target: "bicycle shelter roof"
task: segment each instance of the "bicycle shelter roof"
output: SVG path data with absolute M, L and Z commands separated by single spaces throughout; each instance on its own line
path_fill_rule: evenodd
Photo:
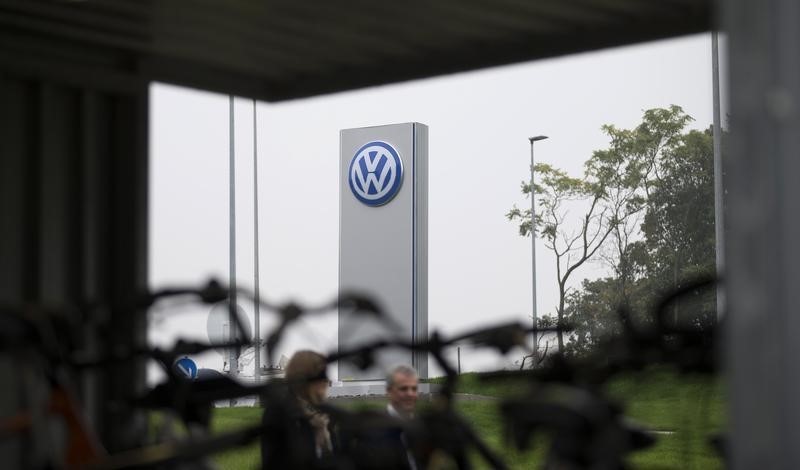
M 93 0 L 67 2 L 59 1 L 0 1 L 0 61 L 16 60 L 14 67 L 63 75 L 78 67 L 92 67 L 119 83 L 132 76 L 272 101 L 292 99 L 598 49 L 706 31 L 712 27 L 712 2 L 708 0 L 492 0 L 455 0 L 387 2 L 360 0 L 287 2 L 274 0 L 221 2 L 212 0 L 174 1 Z M 55 67 L 54 56 L 68 65 Z

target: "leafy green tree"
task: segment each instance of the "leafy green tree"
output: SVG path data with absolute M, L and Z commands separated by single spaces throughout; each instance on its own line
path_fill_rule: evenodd
M 620 129 L 612 125 L 606 125 L 602 127 L 610 141 L 608 149 L 595 151 L 587 164 L 589 170 L 612 182 L 611 186 L 617 190 L 607 196 L 613 200 L 622 198 L 628 205 L 632 216 L 616 226 L 612 234 L 612 243 L 600 254 L 617 278 L 618 302 L 630 303 L 630 292 L 634 284 L 646 274 L 646 247 L 642 245 L 641 225 L 644 219 L 654 187 L 662 181 L 669 165 L 670 155 L 682 145 L 683 129 L 693 120 L 678 106 L 673 105 L 666 109 L 658 108 L 644 111 L 641 123 L 633 129 Z
M 594 346 L 602 336 L 619 333 L 618 309 L 621 304 L 634 312 L 639 321 L 649 321 L 652 304 L 661 292 L 680 287 L 680 280 L 712 272 L 714 268 L 713 144 L 710 131 L 685 130 L 692 119 L 679 106 L 645 111 L 641 123 L 633 129 L 620 129 L 608 124 L 602 128 L 610 140 L 608 148 L 594 152 L 586 163 L 584 178 L 573 178 L 547 164 L 538 164 L 535 169 L 540 181 L 535 187 L 539 208 L 534 222 L 546 245 L 556 256 L 559 304 L 555 310 L 560 323 L 567 322 L 574 327 L 567 352 L 582 353 Z M 714 292 L 694 295 L 674 306 L 674 321 L 705 323 L 715 318 Z M 612 271 L 609 277 L 583 282 L 581 289 L 572 291 L 566 287 L 567 282 L 579 267 L 593 258 L 603 259 Z M 530 212 L 514 208 L 506 215 L 510 220 L 519 222 L 520 235 L 530 235 Z M 589 209 L 577 220 L 568 221 L 568 204 L 576 200 L 587 201 Z M 523 182 L 522 192 L 530 195 L 530 187 Z M 559 351 L 565 351 L 563 339 L 559 336 Z M 565 229 L 570 223 L 579 227 L 571 231 Z M 679 311 L 685 312 L 685 319 L 679 319 Z
M 663 164 L 663 177 L 654 183 L 648 202 L 648 208 L 642 227 L 649 257 L 648 275 L 663 290 L 679 288 L 682 280 L 715 273 L 714 181 L 713 166 L 713 147 L 712 130 L 702 131 L 692 130 L 682 136 L 681 143 L 668 153 Z M 673 320 L 706 324 L 716 318 L 715 292 L 711 291 L 688 298 L 674 305 Z M 686 318 L 679 318 L 679 309 L 687 312 Z
M 608 336 L 618 334 L 621 328 L 617 315 L 617 280 L 610 277 L 592 281 L 584 280 L 581 289 L 571 292 L 567 301 L 565 316 L 573 329 L 565 351 L 569 354 L 581 354 L 588 353 L 599 341 Z

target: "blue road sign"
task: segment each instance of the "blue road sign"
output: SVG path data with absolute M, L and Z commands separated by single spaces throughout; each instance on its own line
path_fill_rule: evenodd
M 195 379 L 197 375 L 198 368 L 195 362 L 187 357 L 185 357 L 175 362 L 174 366 L 177 373 L 181 376 L 190 379 Z

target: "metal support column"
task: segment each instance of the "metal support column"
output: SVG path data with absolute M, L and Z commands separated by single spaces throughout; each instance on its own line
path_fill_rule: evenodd
M 800 183 L 800 55 L 797 48 L 800 43 L 800 3 L 795 0 L 726 0 L 724 6 L 723 30 L 729 33 L 731 102 L 730 151 L 724 162 L 728 198 L 726 254 L 727 270 L 727 366 L 729 382 L 732 436 L 729 448 L 734 469 L 766 468 L 777 469 L 800 468 L 800 406 L 800 371 L 796 362 L 800 356 L 800 294 Z

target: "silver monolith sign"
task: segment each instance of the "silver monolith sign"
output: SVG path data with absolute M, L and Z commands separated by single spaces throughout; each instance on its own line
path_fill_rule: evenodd
M 342 313 L 339 317 L 339 348 L 344 349 L 385 337 L 400 337 L 416 342 L 427 338 L 427 200 L 428 178 L 428 127 L 418 123 L 401 124 L 343 130 L 340 136 L 340 246 L 339 291 L 356 291 L 368 293 L 375 298 L 398 326 L 398 331 L 389 331 L 385 326 Z M 382 353 L 376 366 L 363 372 L 349 362 L 339 362 L 339 381 L 384 379 L 385 368 L 397 364 L 412 364 L 419 372 L 421 377 L 427 377 L 427 354 L 396 350 Z

